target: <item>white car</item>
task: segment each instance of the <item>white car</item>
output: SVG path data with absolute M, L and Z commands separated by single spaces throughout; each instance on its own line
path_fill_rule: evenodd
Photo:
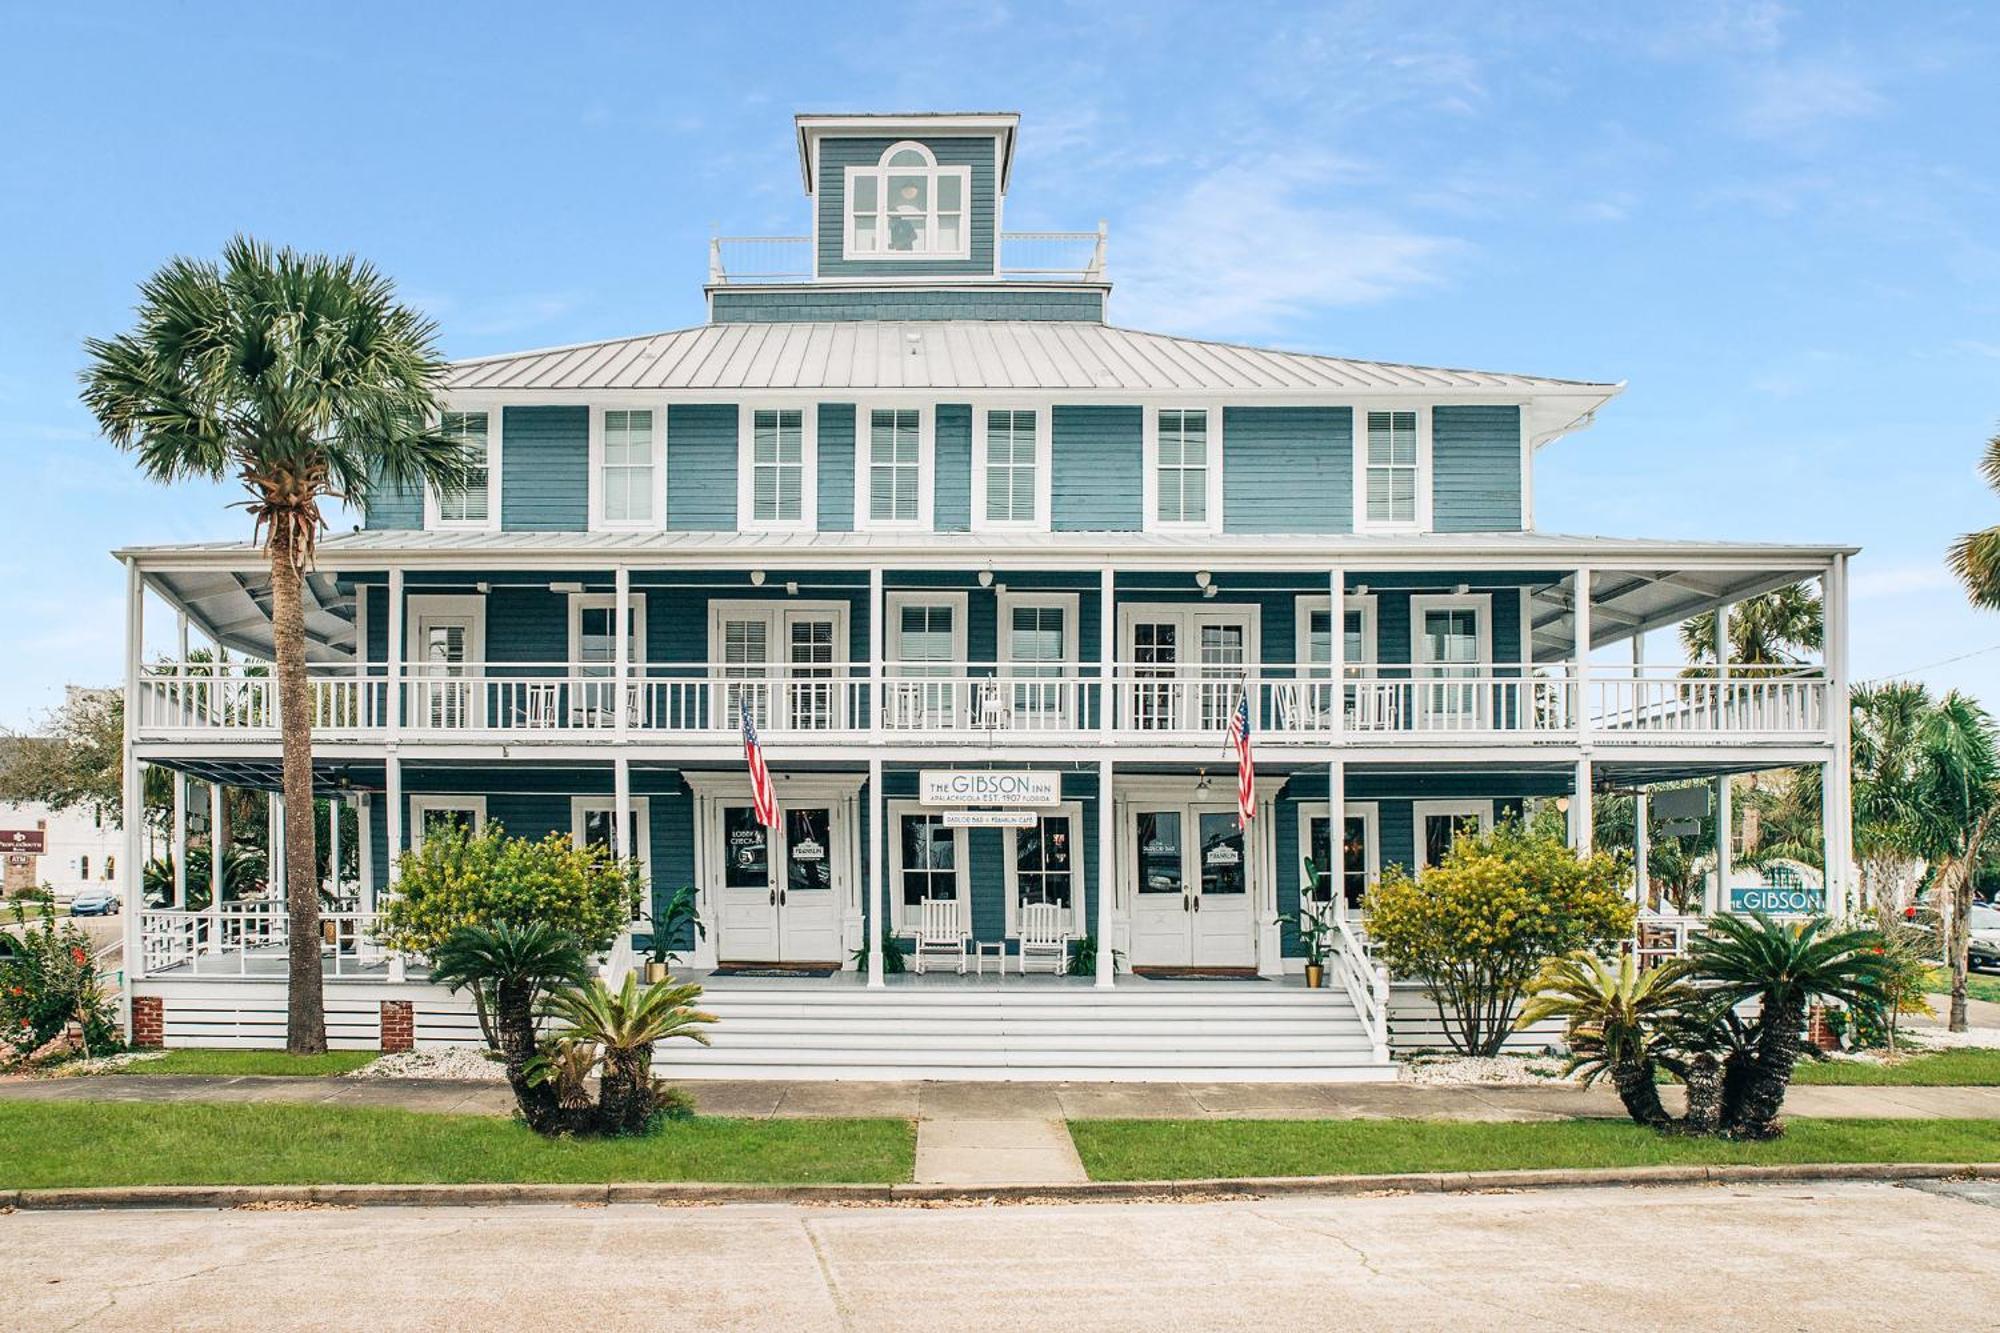
M 1970 923 L 1969 963 L 1972 968 L 2000 968 L 2000 906 L 1975 902 L 1971 909 Z

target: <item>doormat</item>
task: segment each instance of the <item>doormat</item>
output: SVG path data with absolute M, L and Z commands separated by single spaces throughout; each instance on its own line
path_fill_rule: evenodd
M 1201 968 L 1135 967 L 1133 973 L 1147 980 L 1162 981 L 1256 981 L 1261 979 L 1255 968 Z
M 712 973 L 715 977 L 787 978 L 827 978 L 839 972 L 842 966 L 837 963 L 800 963 L 796 964 L 748 963 L 719 963 Z

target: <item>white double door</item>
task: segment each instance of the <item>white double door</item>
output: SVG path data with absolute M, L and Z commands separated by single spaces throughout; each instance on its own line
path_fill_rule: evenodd
M 1136 804 L 1127 818 L 1125 848 L 1134 869 L 1131 960 L 1134 967 L 1248 967 L 1256 965 L 1256 932 L 1249 881 L 1249 848 L 1233 805 L 1161 803 Z
M 840 906 L 844 878 L 835 871 L 848 857 L 848 832 L 842 808 L 832 801 L 781 806 L 778 828 L 767 828 L 758 822 L 754 805 L 747 799 L 716 802 L 719 840 L 712 888 L 719 907 L 718 957 L 725 962 L 839 962 L 843 957 Z
M 1224 731 L 1253 666 L 1252 641 L 1254 615 L 1249 608 L 1140 604 L 1121 611 L 1124 657 L 1131 682 L 1126 688 L 1127 725 L 1142 731 Z
M 841 677 L 847 660 L 845 613 L 825 606 L 793 607 L 718 606 L 711 632 L 722 683 L 718 695 L 721 709 L 710 721 L 720 729 L 738 729 L 746 705 L 760 730 L 829 730 L 843 725 Z

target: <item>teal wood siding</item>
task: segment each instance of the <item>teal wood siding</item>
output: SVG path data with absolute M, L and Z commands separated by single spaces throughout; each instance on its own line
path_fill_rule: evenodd
M 971 515 L 972 409 L 965 405 L 941 404 L 935 410 L 935 433 L 934 528 L 938 531 L 969 531 Z
M 818 233 L 816 241 L 819 278 L 878 276 L 914 277 L 995 273 L 996 263 L 996 196 L 994 141 L 992 137 L 929 137 L 920 140 L 934 155 L 939 166 L 970 166 L 969 233 L 968 260 L 844 260 L 847 166 L 875 166 L 888 148 L 900 140 L 883 137 L 824 139 L 819 144 Z
M 667 528 L 677 530 L 731 531 L 736 528 L 737 509 L 738 409 L 734 404 L 672 404 L 668 409 L 667 434 Z
M 588 436 L 589 408 L 582 406 L 530 406 L 504 408 L 501 444 L 501 527 L 509 531 L 584 531 L 588 526 Z
M 421 530 L 424 525 L 424 508 L 422 492 L 416 487 L 394 487 L 381 479 L 378 474 L 372 493 L 364 509 L 363 528 L 379 530 Z
M 1137 531 L 1143 527 L 1143 410 L 1135 406 L 1057 405 L 1052 410 L 1052 529 L 1059 531 Z
M 1344 407 L 1233 407 L 1224 409 L 1224 531 L 1252 533 L 1344 533 L 1352 530 L 1352 410 Z
M 850 403 L 822 403 L 818 409 L 817 437 L 818 471 L 818 530 L 827 532 L 851 531 L 854 527 L 856 406 Z
M 909 291 L 841 291 L 722 289 L 711 293 L 710 323 L 737 323 L 964 320 L 1026 320 L 1102 322 L 1105 315 L 1105 293 L 1101 287 L 1071 290 Z
M 1519 407 L 1513 406 L 1440 406 L 1433 409 L 1432 474 L 1434 530 L 1441 532 L 1515 531 L 1523 528 L 1522 461 Z

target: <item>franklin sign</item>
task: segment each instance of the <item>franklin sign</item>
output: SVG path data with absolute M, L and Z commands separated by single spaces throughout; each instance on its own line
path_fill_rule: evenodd
M 919 792 L 920 804 L 927 806 L 1045 807 L 1060 804 L 1060 779 L 1057 773 L 1027 771 L 923 770 L 920 774 Z

